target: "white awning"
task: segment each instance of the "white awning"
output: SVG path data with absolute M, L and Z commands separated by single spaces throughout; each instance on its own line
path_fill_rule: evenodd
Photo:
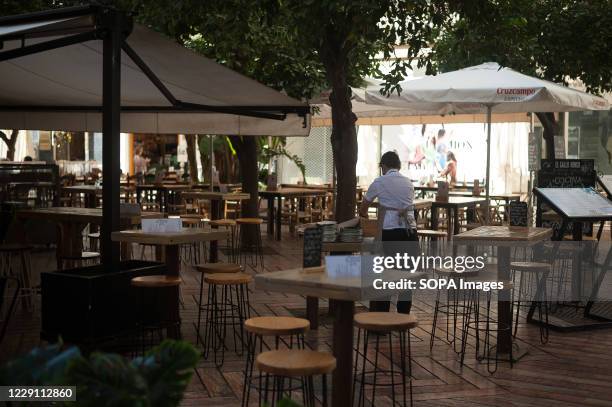
M 147 133 L 195 133 L 206 134 L 308 136 L 310 124 L 309 115 L 304 121 L 303 113 L 309 108 L 306 104 L 250 79 L 198 54 L 143 26 L 135 25 L 126 42 L 180 104 L 179 109 L 123 50 L 121 61 L 121 131 Z M 0 62 L 0 128 L 43 130 L 102 131 L 102 41 L 92 40 Z M 4 43 L 3 52 L 21 48 L 23 37 L 27 46 L 52 39 L 64 38 L 96 29 L 90 15 L 15 24 L 5 23 L 0 18 L 0 38 Z M 252 111 L 267 116 L 286 117 L 282 120 L 252 116 Z M 210 106 L 212 113 L 201 107 Z

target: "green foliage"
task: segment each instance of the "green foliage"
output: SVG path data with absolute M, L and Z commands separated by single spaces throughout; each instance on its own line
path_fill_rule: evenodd
M 298 156 L 289 152 L 286 148 L 286 139 L 281 137 L 271 137 L 272 142 L 269 146 L 266 138 L 261 137 L 259 140 L 259 146 L 258 150 L 259 152 L 258 161 L 260 169 L 259 170 L 259 181 L 265 184 L 270 170 L 267 167 L 269 162 L 274 159 L 280 157 L 285 157 L 295 164 L 301 172 L 303 182 L 306 183 L 306 167 L 302 159 Z
M 431 55 L 435 68 L 444 72 L 488 61 L 494 61 L 527 74 L 534 75 L 556 82 L 565 82 L 569 79 L 582 79 L 588 91 L 601 92 L 612 90 L 612 55 L 609 51 L 609 45 L 612 41 L 612 34 L 609 29 L 612 24 L 612 3 L 608 0 L 548 0 L 540 1 L 518 0 L 489 0 L 477 2 L 466 2 L 456 9 L 458 18 L 452 24 L 440 32 Z
M 116 354 L 94 353 L 87 357 L 83 356 L 75 346 L 64 350 L 61 343 L 41 348 L 36 348 L 26 355 L 9 362 L 0 368 L 0 385 L 69 385 L 76 386 L 79 405 L 88 407 L 125 406 L 178 406 L 199 358 L 196 348 L 186 342 L 166 340 L 151 350 L 143 357 L 130 360 Z

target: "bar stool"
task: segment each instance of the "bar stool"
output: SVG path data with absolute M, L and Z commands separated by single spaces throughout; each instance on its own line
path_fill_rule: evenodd
M 406 381 L 408 376 L 409 397 L 411 407 L 413 402 L 410 335 L 409 331 L 418 325 L 415 315 L 387 312 L 365 312 L 354 315 L 354 323 L 358 330 L 354 370 L 354 389 L 358 407 L 365 406 L 365 385 L 372 386 L 371 405 L 376 406 L 375 401 L 377 386 L 391 387 L 392 406 L 396 406 L 396 396 L 395 392 L 396 378 L 402 387 L 402 396 L 400 405 L 407 406 Z M 379 365 L 380 341 L 385 335 L 388 339 L 390 365 L 389 369 L 381 369 Z M 393 334 L 397 334 L 400 354 L 400 371 L 395 373 L 393 350 Z M 371 337 L 375 337 L 374 353 L 374 360 L 368 357 L 368 347 Z M 390 378 L 391 383 L 381 381 L 384 376 Z M 406 364 L 406 349 L 408 360 L 408 368 Z M 359 392 L 355 391 L 359 383 Z M 362 342 L 364 349 L 359 349 Z M 371 370 L 367 365 L 371 365 Z
M 202 264 L 194 265 L 194 269 L 202 274 L 200 278 L 200 285 L 198 305 L 198 316 L 196 330 L 196 344 L 199 344 L 200 340 L 201 315 L 203 311 L 207 311 L 208 309 L 207 304 L 202 303 L 204 287 L 205 277 L 206 274 L 228 273 L 240 273 L 242 270 L 242 265 L 231 263 L 206 263 Z M 210 286 L 209 288 L 209 298 L 210 296 Z
M 439 230 L 422 229 L 424 230 L 417 230 L 417 234 L 419 241 L 419 245 L 424 251 L 425 255 L 440 255 L 444 253 L 446 249 L 446 243 L 448 236 L 447 232 Z
M 160 296 L 172 289 L 178 290 L 181 280 L 179 276 L 156 275 L 134 277 L 131 280 L 131 286 L 137 290 L 138 294 L 139 304 L 137 310 L 137 337 L 140 344 L 141 356 L 145 352 L 147 348 L 155 345 L 154 337 L 157 332 L 160 343 L 163 338 L 163 329 L 174 330 L 180 338 L 180 316 L 173 313 L 168 314 L 168 308 L 164 302 L 160 300 Z M 147 333 L 151 333 L 151 341 L 147 347 Z
M 547 263 L 528 261 L 526 262 L 510 262 L 512 281 L 515 288 L 518 284 L 518 295 L 515 301 L 516 305 L 516 312 L 514 324 L 513 337 L 516 337 L 518 326 L 519 316 L 521 307 L 526 307 L 530 309 L 527 319 L 537 309 L 540 321 L 545 323 L 540 324 L 540 340 L 542 344 L 547 343 L 549 334 L 548 325 L 548 304 L 546 282 L 553 266 Z M 531 294 L 533 295 L 531 300 L 521 301 Z
M 256 239 L 253 245 L 247 249 L 252 250 L 250 257 L 254 254 L 255 263 L 252 266 L 257 267 L 258 259 L 263 269 L 264 262 L 261 232 L 261 224 L 263 223 L 263 219 L 259 218 L 237 218 L 236 222 L 238 226 L 238 236 L 239 240 L 238 247 L 238 257 L 240 262 L 242 263 L 242 257 L 247 248 L 244 239 L 244 235 L 248 227 L 255 228 L 256 234 Z M 246 264 L 246 253 L 244 259 Z
M 216 228 L 223 228 L 230 231 L 230 235 L 226 242 L 226 248 L 230 250 L 230 255 L 229 257 L 231 262 L 236 262 L 239 260 L 236 255 L 236 234 L 237 224 L 236 220 L 230 219 L 219 219 L 217 220 L 211 220 L 210 223 L 211 227 Z
M 292 349 L 295 345 L 299 349 L 305 349 L 304 334 L 310 329 L 310 323 L 307 319 L 293 317 L 281 316 L 264 316 L 262 317 L 256 317 L 246 320 L 244 326 L 247 333 L 247 352 L 245 372 L 243 387 L 242 406 L 246 407 L 249 401 L 251 388 L 255 387 L 260 390 L 259 397 L 259 404 L 262 404 L 262 375 L 258 376 L 259 382 L 258 387 L 253 385 L 253 372 L 255 361 L 255 355 L 259 346 L 259 353 L 263 353 L 264 337 L 273 337 L 275 342 L 275 350 L 279 349 L 280 341 L 283 340 L 288 348 Z
M 214 359 L 217 367 L 221 367 L 224 361 L 225 343 L 228 328 L 231 328 L 234 345 L 234 351 L 238 356 L 242 356 L 245 347 L 244 336 L 244 322 L 250 315 L 248 284 L 253 280 L 250 275 L 240 272 L 226 273 L 204 274 L 204 281 L 209 285 L 207 303 L 203 308 L 200 304 L 198 327 L 202 310 L 206 312 L 206 318 L 203 342 L 204 351 L 203 355 L 206 360 L 210 351 L 214 351 Z M 198 340 L 201 333 L 198 328 Z
M 467 301 L 469 300 L 469 290 L 455 289 L 438 289 L 436 295 L 431 336 L 430 337 L 430 350 L 433 350 L 439 315 L 442 314 L 446 316 L 446 340 L 448 344 L 453 346 L 453 350 L 459 355 L 462 349 L 462 344 L 458 341 L 463 338 L 463 333 L 465 329 L 465 325 L 470 311 Z M 460 272 L 452 269 L 435 268 L 433 278 L 444 278 L 448 280 L 453 280 L 458 287 L 459 285 L 457 281 L 463 278 L 473 277 L 478 275 L 478 270 Z M 441 303 L 441 292 L 446 290 L 446 303 Z M 451 328 L 451 320 L 452 322 L 452 331 Z
M 21 298 L 23 304 L 29 311 L 33 310 L 34 304 L 35 289 L 32 286 L 32 276 L 31 274 L 32 268 L 30 260 L 32 247 L 20 244 L 11 244 L 5 243 L 0 245 L 0 277 L 14 278 L 19 281 L 19 287 L 16 293 L 17 298 Z
M 283 398 L 283 394 L 290 389 L 285 389 L 285 380 L 301 379 L 305 407 L 315 407 L 314 376 L 321 375 L 322 406 L 327 407 L 327 375 L 333 372 L 336 367 L 336 358 L 329 353 L 299 349 L 284 349 L 268 351 L 259 354 L 255 361 L 255 366 L 264 376 L 264 404 L 273 407 Z M 272 404 L 268 404 L 270 392 L 271 394 Z M 272 389 L 270 389 L 270 375 L 272 379 Z
M 499 355 L 495 342 L 496 337 L 493 333 L 498 335 L 502 332 L 512 331 L 511 324 L 503 324 L 491 314 L 491 305 L 493 292 L 500 291 L 492 289 L 486 292 L 477 289 L 469 290 L 467 305 L 468 309 L 467 319 L 463 333 L 462 348 L 460 355 L 460 364 L 463 366 L 466 351 L 467 339 L 469 336 L 469 332 L 472 328 L 475 333 L 475 354 L 477 362 L 482 362 L 485 358 L 487 361 L 487 369 L 491 375 L 498 369 Z M 511 281 L 503 281 L 503 288 L 512 290 L 514 286 Z M 513 342 L 509 352 L 509 360 L 511 369 L 513 365 Z M 481 312 L 481 295 L 485 296 L 484 313 Z M 481 346 L 484 348 L 481 354 L 480 350 Z M 495 356 L 491 357 L 494 349 Z M 513 308 L 512 302 L 509 307 Z M 492 361 L 495 361 L 492 368 Z M 481 340 L 481 335 L 485 336 Z

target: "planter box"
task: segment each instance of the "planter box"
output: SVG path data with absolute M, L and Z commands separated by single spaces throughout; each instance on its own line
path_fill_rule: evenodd
M 133 328 L 135 324 L 137 299 L 129 281 L 134 277 L 146 275 L 166 274 L 166 264 L 147 261 L 130 260 L 121 262 L 118 270 L 107 270 L 104 265 L 98 265 L 73 269 L 41 273 L 41 285 L 42 321 L 41 338 L 53 342 L 60 337 L 66 342 L 75 343 L 91 343 L 118 335 Z

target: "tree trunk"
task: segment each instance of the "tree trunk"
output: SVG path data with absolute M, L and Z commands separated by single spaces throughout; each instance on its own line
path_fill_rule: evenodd
M 0 131 L 0 137 L 5 143 L 7 147 L 7 152 L 6 159 L 9 161 L 14 161 L 15 149 L 16 142 L 18 137 L 19 130 L 13 129 L 11 132 L 10 136 L 7 136 L 6 133 Z
M 197 164 L 196 145 L 196 135 L 192 134 L 185 135 L 187 145 L 187 153 L 190 179 L 192 183 L 196 183 L 199 181 L 198 176 Z
M 546 148 L 546 158 L 550 160 L 554 160 L 555 156 L 554 137 L 558 136 L 559 129 L 558 124 L 555 118 L 554 113 L 547 112 L 547 113 L 538 112 L 536 115 L 541 123 L 543 127 L 543 139 L 545 140 Z
M 258 191 L 259 186 L 258 181 L 258 164 L 257 137 L 247 137 L 231 136 L 231 141 L 237 153 L 242 183 L 242 192 L 250 194 L 250 200 L 242 201 L 241 208 L 241 216 L 254 218 L 259 216 L 258 209 L 259 196 Z M 255 243 L 256 239 L 255 228 L 245 228 L 246 232 L 242 237 L 247 245 L 251 245 Z
M 330 95 L 330 102 L 332 110 L 332 129 L 331 140 L 333 156 L 337 179 L 336 187 L 335 218 L 339 223 L 355 217 L 356 199 L 356 167 L 358 154 L 357 135 L 355 126 L 356 116 L 352 111 L 351 96 L 351 91 L 342 68 L 334 70 L 333 75 L 329 75 L 332 86 L 332 91 Z

